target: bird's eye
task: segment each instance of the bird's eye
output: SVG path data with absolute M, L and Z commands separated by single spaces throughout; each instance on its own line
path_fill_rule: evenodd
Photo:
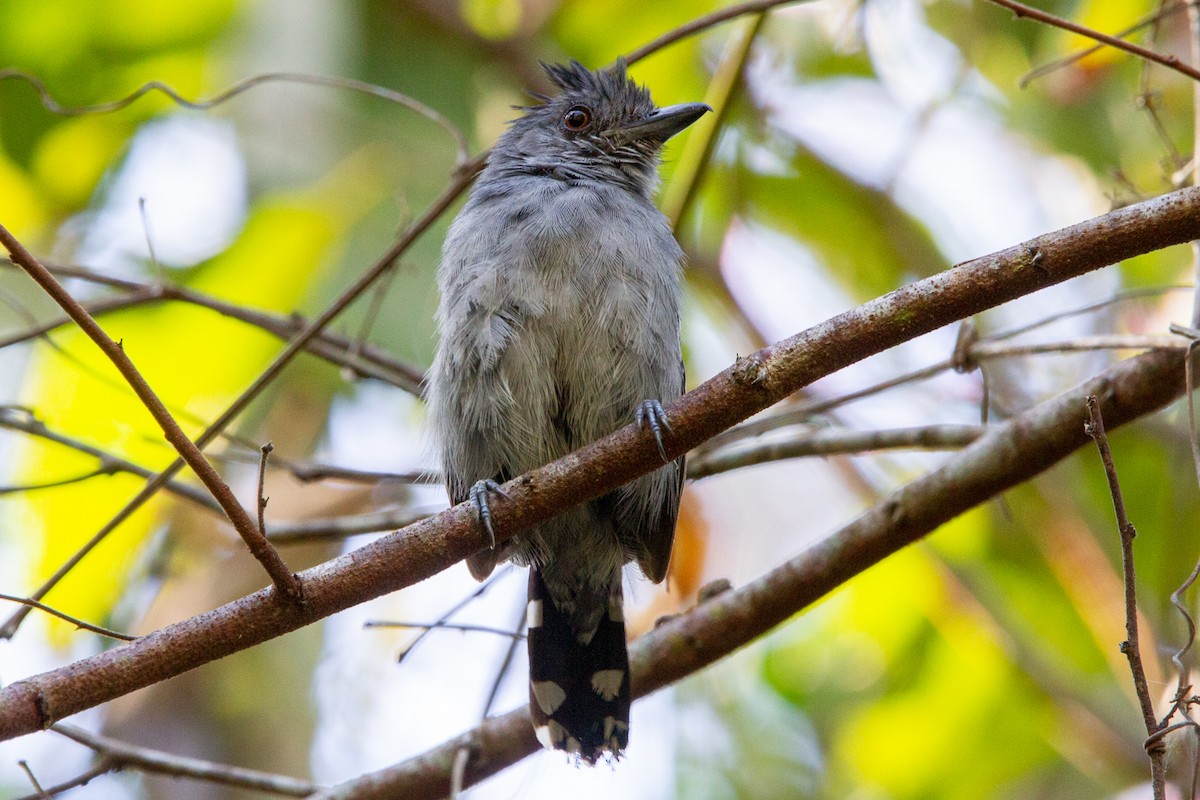
M 563 115 L 563 125 L 568 131 L 578 132 L 587 128 L 592 123 L 592 116 L 590 110 L 582 106 L 574 106 Z

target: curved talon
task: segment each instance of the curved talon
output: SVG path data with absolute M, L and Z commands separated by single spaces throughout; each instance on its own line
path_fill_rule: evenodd
M 478 518 L 488 535 L 489 548 L 494 550 L 496 544 L 494 531 L 491 519 L 490 501 L 488 499 L 488 493 L 494 492 L 505 497 L 509 497 L 499 483 L 491 479 L 478 480 L 469 490 L 469 499 L 476 510 Z
M 662 434 L 663 429 L 669 432 L 673 432 L 665 412 L 659 400 L 655 399 L 647 399 L 640 404 L 635 415 L 636 424 L 643 429 L 648 428 L 655 438 L 660 455 L 664 463 L 669 460 L 665 450 Z

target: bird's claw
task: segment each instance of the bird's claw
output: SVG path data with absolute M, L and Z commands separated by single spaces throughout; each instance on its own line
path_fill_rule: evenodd
M 477 516 L 488 536 L 488 544 L 490 549 L 495 549 L 496 542 L 491 517 L 490 502 L 487 495 L 493 492 L 505 497 L 509 497 L 499 483 L 491 479 L 484 479 L 473 484 L 469 491 L 469 499 L 476 510 Z
M 661 457 L 664 462 L 669 461 L 663 441 L 663 430 L 673 432 L 666 414 L 660 401 L 656 399 L 646 399 L 640 404 L 635 415 L 636 424 L 643 429 L 649 429 L 654 437 Z

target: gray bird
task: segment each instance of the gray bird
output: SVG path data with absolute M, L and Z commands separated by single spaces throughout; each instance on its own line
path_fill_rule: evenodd
M 505 481 L 558 458 L 635 420 L 659 440 L 669 427 L 661 403 L 679 397 L 684 385 L 679 326 L 681 251 L 664 216 L 653 204 L 661 145 L 711 109 L 700 102 L 657 109 L 648 91 L 627 77 L 624 64 L 595 73 L 572 61 L 569 65 L 542 65 L 560 93 L 526 109 L 496 144 L 465 205 L 448 232 L 438 273 L 440 340 L 431 375 L 430 412 L 451 502 L 473 501 L 490 533 L 489 495 Z M 467 560 L 472 575 L 481 581 L 505 558 L 530 567 L 528 617 L 531 713 L 537 737 L 546 747 L 569 751 L 591 764 L 606 753 L 619 757 L 628 742 L 629 668 L 622 611 L 622 565 L 634 560 L 652 581 L 662 581 L 668 568 L 683 478 L 683 458 Z

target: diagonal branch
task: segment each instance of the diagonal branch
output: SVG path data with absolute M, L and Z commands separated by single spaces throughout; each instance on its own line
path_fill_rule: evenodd
M 127 355 L 122 344 L 111 339 L 95 320 L 1 223 L 0 241 L 8 250 L 13 260 L 57 303 L 112 362 L 162 429 L 164 435 L 217 501 L 254 556 L 264 567 L 276 588 L 292 603 L 303 603 L 303 592 L 299 579 L 290 571 L 214 467 L 203 455 L 200 449 L 185 433 Z
M 1200 82 L 1200 71 L 1187 64 L 1174 55 L 1165 55 L 1114 36 L 1109 35 L 1068 20 L 1012 0 L 989 0 L 994 4 L 1012 11 L 1017 18 L 1024 17 L 1077 34 L 1149 61 L 1157 63 L 1182 74 Z
M 104 314 L 164 302 L 179 302 L 207 309 L 257 328 L 286 341 L 303 329 L 304 321 L 298 314 L 281 315 L 235 304 L 190 288 L 169 283 L 150 284 L 124 279 L 114 279 L 89 269 L 42 263 L 56 277 L 72 277 L 114 286 L 123 291 L 124 295 L 104 298 L 84 305 L 94 318 Z M 422 371 L 398 360 L 378 348 L 363 344 L 335 332 L 321 331 L 305 346 L 308 353 L 351 371 L 357 376 L 372 378 L 394 385 L 416 396 L 421 395 L 424 376 Z M 57 328 L 70 323 L 70 318 L 65 316 L 39 323 L 19 332 L 0 338 L 0 349 L 46 335 Z M 0 259 L 0 268 L 11 261 Z
M 674 433 L 665 441 L 668 459 L 675 457 L 822 376 L 935 329 L 1004 302 L 1141 253 L 1200 237 L 1200 188 L 1189 188 L 1121 209 L 964 264 L 902 288 L 746 357 L 668 407 Z M 307 604 L 301 608 L 272 601 L 268 588 L 107 651 L 0 689 L 0 739 L 34 732 L 70 715 L 299 628 L 337 612 L 427 578 L 486 545 L 472 507 L 466 502 L 303 573 Z M 663 465 L 653 435 L 631 425 L 551 464 L 510 481 L 492 509 L 500 542 L 576 505 L 584 503 Z M 902 535 L 912 523 L 904 508 L 891 507 L 895 535 Z M 1137 364 L 1175 363 L 1176 354 L 1163 350 L 1128 363 Z M 1115 422 L 1125 418 L 1118 408 L 1108 415 Z M 980 442 L 963 452 L 977 453 Z M 883 555 L 871 550 L 872 563 Z
M 453 181 L 432 204 L 378 259 L 313 320 L 307 323 L 255 379 L 195 440 L 196 446 L 202 449 L 221 434 L 232 421 L 237 418 L 321 331 L 364 292 L 425 232 L 468 187 L 483 163 L 481 157 L 459 167 Z M 152 478 L 74 554 L 31 594 L 32 599 L 43 597 L 67 574 L 114 530 L 147 502 L 181 470 L 184 463 L 182 459 L 177 459 Z M 11 637 L 24 619 L 24 614 L 17 612 L 0 627 L 0 637 Z

